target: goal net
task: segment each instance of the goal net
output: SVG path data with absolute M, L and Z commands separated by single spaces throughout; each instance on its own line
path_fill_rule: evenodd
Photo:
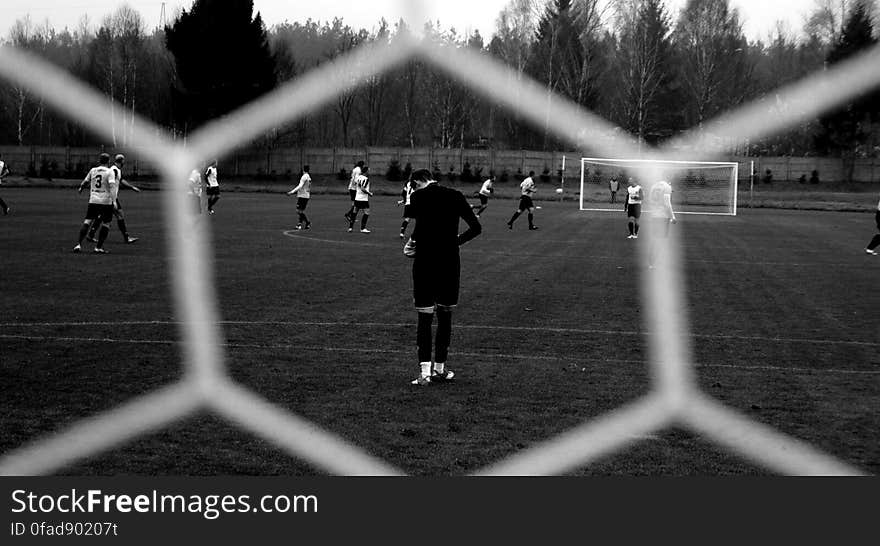
M 673 188 L 672 202 L 676 213 L 689 214 L 706 214 L 737 215 L 738 162 L 715 162 L 582 158 L 581 164 L 580 209 L 586 211 L 619 211 L 624 204 L 629 178 L 633 179 L 647 194 L 653 184 L 661 180 L 667 181 Z M 616 180 L 620 187 L 612 203 L 612 180 Z

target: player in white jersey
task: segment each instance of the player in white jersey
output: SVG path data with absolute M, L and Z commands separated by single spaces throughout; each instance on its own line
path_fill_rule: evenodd
M 677 222 L 671 201 L 672 189 L 669 183 L 661 180 L 651 187 L 647 196 L 649 212 L 651 218 L 649 232 L 651 243 L 649 254 L 649 268 L 653 269 L 659 253 L 660 246 L 664 244 L 669 234 L 670 225 Z
M 530 171 L 529 175 L 521 184 L 521 197 L 518 209 L 513 215 L 507 224 L 511 231 L 514 223 L 523 212 L 528 211 L 528 216 L 529 230 L 535 230 L 540 229 L 533 224 L 535 207 L 532 200 L 532 196 L 536 191 L 535 184 L 533 178 L 535 175 L 535 171 Z
M 77 245 L 73 248 L 73 252 L 78 253 L 82 251 L 81 245 L 93 223 L 97 221 L 102 222 L 94 252 L 101 254 L 107 253 L 103 246 L 109 233 L 109 224 L 113 219 L 114 204 L 117 198 L 118 190 L 118 183 L 115 177 L 115 173 L 110 167 L 110 154 L 102 153 L 99 157 L 99 165 L 90 171 L 79 188 L 80 193 L 87 184 L 90 188 L 90 197 L 86 217 L 80 231 Z
M 417 182 L 411 179 L 405 185 L 402 190 L 401 195 L 402 199 L 397 202 L 398 206 L 404 205 L 403 220 L 401 227 L 400 236 L 403 240 L 406 236 L 406 230 L 413 217 L 412 214 L 411 199 L 412 195 L 418 188 Z
M 627 213 L 629 234 L 628 239 L 638 239 L 639 231 L 639 222 L 641 215 L 641 211 L 643 199 L 643 190 L 641 186 L 637 184 L 634 178 L 630 177 L 628 181 L 627 193 L 624 205 L 624 211 Z
M 200 216 L 203 210 L 202 203 L 203 185 L 201 169 L 195 167 L 188 178 L 187 194 L 193 205 L 195 213 Z
M 205 172 L 206 186 L 206 194 L 208 198 L 207 205 L 209 214 L 214 214 L 214 207 L 220 198 L 220 186 L 218 180 L 217 161 L 213 160 L 209 165 Z
M 359 211 L 363 211 L 363 215 L 361 221 L 361 233 L 369 234 L 371 232 L 366 227 L 369 219 L 370 209 L 369 198 L 373 195 L 370 188 L 370 183 L 368 175 L 368 167 L 364 166 L 362 170 L 362 174 L 358 176 L 355 197 L 355 208 L 349 219 L 349 225 L 348 232 L 352 232 Z
M 309 173 L 310 169 L 310 165 L 304 165 L 302 169 L 303 171 L 299 184 L 293 189 L 287 193 L 288 196 L 296 194 L 297 198 L 296 210 L 299 218 L 299 222 L 296 227 L 297 230 L 310 229 L 311 224 L 305 213 L 307 207 L 310 199 L 310 189 L 312 181 Z
M 484 213 L 488 206 L 488 201 L 490 197 L 494 192 L 494 183 L 496 178 L 494 174 L 491 174 L 489 179 L 484 181 L 479 191 L 475 192 L 474 196 L 480 199 L 480 204 L 472 206 L 476 217 L 479 218 Z
M 10 172 L 7 165 L 4 161 L 0 160 L 0 185 L 2 185 L 3 180 Z M 2 207 L 3 215 L 8 215 L 11 209 L 5 201 L 0 197 L 0 209 Z
M 358 161 L 352 170 L 350 176 L 350 181 L 348 186 L 348 190 L 351 202 L 350 208 L 344 215 L 347 222 L 351 223 L 353 222 L 352 217 L 356 215 L 356 200 L 358 179 L 362 174 L 365 168 L 364 161 Z
M 118 198 L 114 204 L 114 215 L 117 220 L 117 224 L 126 244 L 132 244 L 140 240 L 135 237 L 131 237 L 128 233 L 123 209 L 120 201 Z M 139 193 L 141 190 L 123 179 L 122 172 L 125 162 L 125 156 L 122 154 L 117 154 L 114 159 L 114 164 L 110 167 L 113 171 L 120 188 L 126 187 L 134 191 Z M 86 240 L 94 242 L 96 234 L 101 225 L 101 222 L 95 222 L 92 226 Z
M 867 254 L 876 256 L 878 254 L 876 250 L 879 245 L 880 247 L 880 202 L 878 202 L 877 209 L 875 215 L 875 219 L 878 233 L 873 237 L 871 241 L 868 245 L 865 250 Z

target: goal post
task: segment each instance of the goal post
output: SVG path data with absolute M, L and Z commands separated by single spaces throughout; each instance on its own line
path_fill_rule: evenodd
M 580 211 L 621 211 L 628 182 L 631 177 L 647 194 L 653 184 L 661 180 L 667 181 L 673 188 L 672 202 L 676 213 L 686 214 L 725 215 L 735 216 L 737 212 L 737 200 L 739 164 L 734 162 L 676 161 L 664 160 L 581 158 Z M 615 177 L 619 184 L 619 196 L 614 203 L 611 199 L 610 184 Z

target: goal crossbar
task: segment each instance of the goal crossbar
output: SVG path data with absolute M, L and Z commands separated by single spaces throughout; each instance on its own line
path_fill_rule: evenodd
M 626 192 L 626 179 L 632 175 L 645 190 L 663 178 L 672 184 L 676 214 L 686 214 L 716 216 L 736 216 L 739 166 L 737 162 L 636 159 L 581 158 L 580 197 L 580 211 L 611 212 L 620 211 L 620 207 L 608 202 L 608 185 L 613 176 L 618 176 L 619 192 Z M 712 171 L 719 173 L 713 177 L 705 174 Z

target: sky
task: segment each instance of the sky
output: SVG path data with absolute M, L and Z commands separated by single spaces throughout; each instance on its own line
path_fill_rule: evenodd
M 286 21 L 303 21 L 309 18 L 324 21 L 340 15 L 352 27 L 373 29 L 381 17 L 393 22 L 406 14 L 405 6 L 415 2 L 408 0 L 254 0 L 256 9 L 260 11 L 268 26 Z M 81 17 L 86 13 L 94 25 L 121 4 L 124 0 L 0 0 L 0 35 L 6 37 L 14 21 L 28 14 L 38 23 L 48 19 L 55 28 L 76 28 Z M 732 5 L 738 8 L 745 23 L 744 28 L 747 36 L 752 39 L 765 38 L 775 26 L 777 20 L 785 20 L 793 32 L 800 32 L 804 18 L 814 5 L 814 0 L 731 0 Z M 426 11 L 432 20 L 440 20 L 445 27 L 454 27 L 460 32 L 479 30 L 487 42 L 494 29 L 496 17 L 509 0 L 425 0 Z M 193 0 L 127 0 L 128 4 L 140 12 L 150 27 L 158 25 L 162 6 L 165 2 L 168 16 L 178 7 L 189 7 Z M 667 4 L 674 13 L 684 4 L 686 0 L 667 0 Z

